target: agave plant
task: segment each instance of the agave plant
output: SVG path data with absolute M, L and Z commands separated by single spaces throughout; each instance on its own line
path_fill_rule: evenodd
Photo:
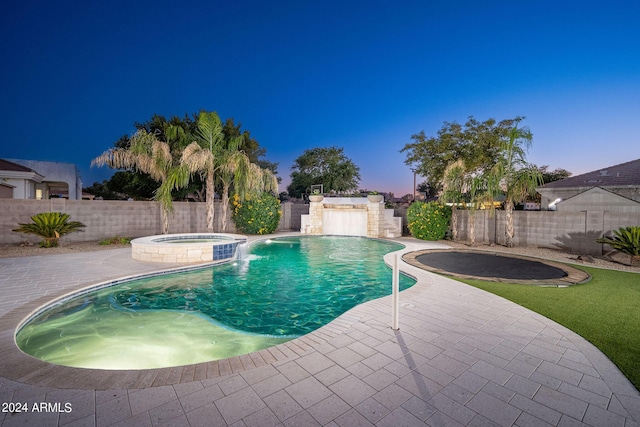
M 15 232 L 20 232 L 28 234 L 33 234 L 41 237 L 44 239 L 39 245 L 46 248 L 58 246 L 58 239 L 62 236 L 77 231 L 82 231 L 85 225 L 77 221 L 68 221 L 70 215 L 58 212 L 45 212 L 34 215 L 30 218 L 34 223 L 24 224 L 19 223 L 20 227 L 13 230 Z
M 640 260 L 640 226 L 630 226 L 628 227 L 623 227 L 613 231 L 614 235 L 613 237 L 604 237 L 596 240 L 599 243 L 603 243 L 607 244 L 617 251 L 627 254 L 631 256 L 631 264 L 634 264 Z

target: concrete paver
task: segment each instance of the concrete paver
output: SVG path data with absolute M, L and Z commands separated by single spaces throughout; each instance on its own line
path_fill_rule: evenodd
M 71 404 L 71 412 L 50 405 L 45 412 L 0 413 L 0 425 L 85 426 L 315 425 L 339 426 L 458 425 L 542 425 L 638 426 L 640 422 L 640 394 L 603 354 L 580 336 L 540 315 L 476 288 L 403 264 L 402 269 L 418 279 L 417 285 L 401 293 L 400 331 L 391 330 L 390 296 L 355 307 L 337 320 L 307 336 L 273 348 L 226 360 L 170 369 L 125 372 L 73 369 L 38 363 L 16 350 L 13 340 L 16 325 L 33 310 L 57 296 L 118 277 L 152 273 L 161 267 L 133 261 L 127 248 L 102 252 L 0 260 L 0 403 L 26 403 L 30 409 L 41 402 Z M 403 252 L 430 248 L 430 244 L 402 238 L 407 247 Z

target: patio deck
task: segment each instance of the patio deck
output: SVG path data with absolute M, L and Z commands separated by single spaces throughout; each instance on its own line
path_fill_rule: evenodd
M 640 394 L 607 357 L 581 337 L 550 320 L 499 297 L 403 263 L 402 269 L 418 279 L 417 285 L 401 293 L 400 330 L 391 330 L 391 296 L 358 306 L 326 326 L 306 336 L 260 352 L 209 363 L 173 368 L 137 371 L 106 371 L 60 367 L 41 362 L 20 352 L 14 344 L 15 326 L 30 312 L 55 297 L 106 280 L 155 271 L 166 267 L 131 260 L 129 248 L 106 251 L 22 258 L 0 258 L 0 403 L 27 403 L 28 413 L 0 413 L 0 425 L 77 426 L 209 426 L 328 425 L 332 426 L 469 425 L 543 425 L 638 426 L 640 422 Z M 442 246 L 405 238 L 397 240 L 407 245 L 405 252 Z M 34 402 L 60 403 L 46 408 L 51 412 L 32 412 Z

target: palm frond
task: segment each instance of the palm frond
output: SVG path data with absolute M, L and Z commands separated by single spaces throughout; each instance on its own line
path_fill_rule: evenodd
M 193 142 L 184 149 L 181 159 L 181 163 L 187 166 L 191 172 L 204 172 L 213 170 L 214 157 L 212 153 L 206 149 L 202 148 L 197 142 Z
M 121 149 L 111 149 L 104 152 L 99 156 L 93 159 L 90 166 L 109 166 L 110 168 L 121 169 L 136 169 L 136 159 L 134 155 L 127 150 Z
M 210 113 L 202 111 L 198 118 L 197 129 L 196 133 L 199 138 L 206 148 L 213 152 L 215 147 L 217 147 L 223 139 L 223 129 L 221 121 L 217 113 L 213 112 Z

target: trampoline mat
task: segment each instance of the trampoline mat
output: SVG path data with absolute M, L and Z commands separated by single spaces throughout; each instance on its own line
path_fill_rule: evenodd
M 557 279 L 568 276 L 567 272 L 559 268 L 541 262 L 491 253 L 447 251 L 420 254 L 416 257 L 416 261 L 430 267 L 460 275 L 519 280 L 534 280 Z

